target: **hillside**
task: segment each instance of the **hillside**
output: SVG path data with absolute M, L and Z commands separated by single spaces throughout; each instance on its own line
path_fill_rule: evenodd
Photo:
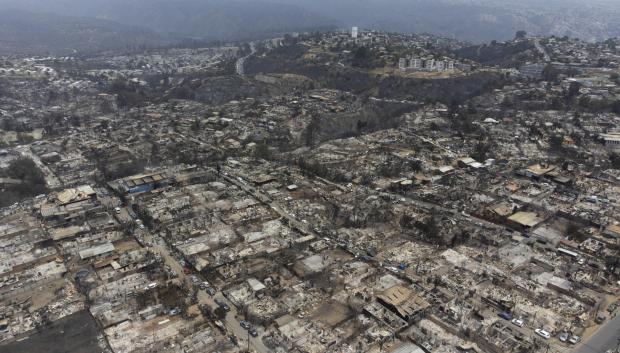
M 21 54 L 39 54 L 48 53 L 63 55 L 124 48 L 128 46 L 151 45 L 160 45 L 168 43 L 162 37 L 150 31 L 120 24 L 111 21 L 63 16 L 52 14 L 35 13 L 21 10 L 6 10 L 0 12 L 0 55 Z
M 323 87 L 352 92 L 358 95 L 369 96 L 380 98 L 406 99 L 414 101 L 438 101 L 446 104 L 461 103 L 466 100 L 492 90 L 501 84 L 501 79 L 496 73 L 481 72 L 462 77 L 432 80 L 391 76 L 380 77 L 367 71 L 356 68 L 335 66 L 335 65 L 328 66 L 323 63 L 308 63 L 304 61 L 303 54 L 307 51 L 307 47 L 300 45 L 277 48 L 263 56 L 250 58 L 246 64 L 246 73 L 250 74 L 269 73 L 288 73 L 295 74 L 310 78 Z M 450 96 L 444 93 L 450 89 Z
M 76 0 L 57 0 L 52 2 L 43 0 L 0 0 L 0 6 L 7 8 L 16 8 L 34 11 L 44 11 L 75 16 L 96 18 L 114 21 L 127 25 L 142 27 L 166 36 L 217 39 L 221 40 L 255 38 L 293 31 L 300 31 L 321 28 L 332 28 L 335 21 L 329 20 L 330 16 L 321 16 L 293 4 L 288 5 L 261 1 L 201 0 L 92 0 L 88 1 Z
M 280 0 L 284 2 L 298 5 L 320 14 L 336 17 L 342 24 L 401 32 L 423 32 L 477 42 L 488 42 L 492 40 L 504 40 L 512 38 L 517 30 L 524 30 L 532 34 L 545 36 L 552 35 L 577 37 L 586 40 L 604 39 L 620 35 L 620 2 L 607 0 L 578 1 L 574 0 L 521 0 L 517 1 L 501 0 L 392 0 L 388 2 L 381 0 Z
M 505 43 L 499 43 L 493 42 L 489 44 L 477 45 L 465 47 L 458 50 L 454 53 L 459 57 L 475 61 L 485 65 L 499 65 L 503 67 L 515 67 L 529 60 L 536 60 L 540 54 L 536 50 L 534 45 L 531 41 L 525 40 L 523 41 L 509 41 Z
M 358 0 L 111 0 L 0 0 L 0 8 L 36 12 L 36 15 L 5 14 L 1 23 L 3 52 L 11 52 L 24 46 L 23 50 L 76 49 L 109 48 L 114 42 L 120 46 L 159 43 L 163 37 L 172 42 L 187 38 L 211 40 L 244 40 L 271 37 L 296 31 L 300 32 L 351 26 L 401 32 L 431 33 L 439 36 L 453 37 L 478 43 L 511 39 L 519 29 L 534 35 L 551 35 L 576 37 L 585 40 L 597 40 L 620 35 L 620 3 L 616 1 L 594 0 L 585 3 L 574 0 L 523 1 L 493 0 Z M 55 13 L 56 18 L 41 13 Z

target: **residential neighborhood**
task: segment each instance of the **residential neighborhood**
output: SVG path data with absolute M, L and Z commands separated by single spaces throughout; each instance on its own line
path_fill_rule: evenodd
M 0 352 L 275 352 L 516 353 L 535 352 L 605 353 L 618 351 L 620 291 L 620 55 L 617 38 L 595 43 L 569 38 L 518 35 L 512 40 L 481 45 L 427 35 L 412 35 L 356 28 L 323 32 L 293 33 L 267 40 L 225 43 L 197 49 L 156 48 L 135 52 L 127 50 L 72 57 L 0 57 Z M 64 347 L 46 348 L 59 339 Z

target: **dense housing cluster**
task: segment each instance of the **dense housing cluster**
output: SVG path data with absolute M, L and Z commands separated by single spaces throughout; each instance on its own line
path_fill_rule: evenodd
M 0 70 L 0 351 L 99 352 L 434 352 L 588 352 L 589 346 L 604 351 L 615 347 L 619 293 L 620 199 L 620 83 L 616 42 L 587 43 L 565 38 L 520 38 L 475 49 L 455 40 L 357 30 L 350 32 L 295 34 L 272 40 L 203 49 L 169 49 L 108 53 L 87 57 L 2 58 Z M 407 68 L 424 68 L 420 57 L 443 58 L 425 73 Z

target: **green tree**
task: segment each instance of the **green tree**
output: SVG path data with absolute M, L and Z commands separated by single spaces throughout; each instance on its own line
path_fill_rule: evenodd
M 160 149 L 158 144 L 154 142 L 152 144 L 151 142 L 150 156 L 151 160 L 155 160 L 158 158 L 159 158 L 160 153 Z
M 492 148 L 492 144 L 490 142 L 486 141 L 479 141 L 477 145 L 475 147 L 472 153 L 471 157 L 479 161 L 485 161 L 487 158 Z
M 543 80 L 550 82 L 556 82 L 559 76 L 559 71 L 550 64 L 547 64 L 543 70 L 542 74 Z
M 568 99 L 571 99 L 578 96 L 580 94 L 581 84 L 578 82 L 571 82 L 569 86 L 568 93 L 567 92 Z
M 255 158 L 260 159 L 269 160 L 271 157 L 271 151 L 268 145 L 264 142 L 259 142 L 255 147 L 254 152 L 253 154 Z
M 620 154 L 616 153 L 617 152 L 612 152 L 609 156 L 612 168 L 620 170 Z
M 516 32 L 515 39 L 525 39 L 527 35 L 527 32 L 523 30 L 520 30 Z
M 416 226 L 424 235 L 424 236 L 428 241 L 435 242 L 437 241 L 440 234 L 439 226 L 435 217 L 431 215 L 422 223 L 417 223 Z
M 559 135 L 552 135 L 554 136 L 550 136 L 549 141 L 550 149 L 553 151 L 558 151 L 562 149 L 562 145 L 564 140 L 563 136 Z
M 354 51 L 352 65 L 358 67 L 367 68 L 371 66 L 372 53 L 371 52 L 367 47 L 363 46 L 361 46 Z
M 312 117 L 311 121 L 303 132 L 302 135 L 305 141 L 306 146 L 309 147 L 314 147 L 320 127 L 320 122 L 318 117 Z
M 226 317 L 227 312 L 226 311 L 222 306 L 218 306 L 213 312 L 215 317 L 219 320 L 224 320 Z
M 200 130 L 201 126 L 200 120 L 197 117 L 192 123 L 190 127 L 192 132 L 196 133 L 197 132 Z
M 6 187 L 4 190 L 0 191 L 0 207 L 7 206 L 24 198 L 47 193 L 47 187 L 44 175 L 37 166 L 31 159 L 24 157 L 15 160 L 10 163 L 8 168 L 0 173 L 10 178 L 16 179 L 21 181 L 22 183 Z

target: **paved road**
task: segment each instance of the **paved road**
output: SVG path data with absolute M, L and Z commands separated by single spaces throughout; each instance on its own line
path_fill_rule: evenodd
M 620 342 L 620 316 L 616 316 L 601 327 L 591 337 L 576 348 L 572 353 L 605 353 L 609 350 L 612 350 L 616 348 Z
M 216 298 L 227 303 L 232 310 L 228 312 L 224 322 L 228 334 L 233 334 L 237 337 L 239 346 L 243 348 L 247 348 L 247 339 L 250 338 L 250 348 L 259 353 L 270 353 L 270 350 L 262 343 L 262 330 L 258 329 L 261 334 L 257 337 L 253 337 L 249 336 L 248 331 L 244 329 L 240 326 L 240 321 L 236 318 L 237 314 L 235 306 L 224 297 L 221 292 L 216 293 L 214 298 L 208 295 L 204 290 L 199 290 L 197 294 L 197 299 L 200 304 L 204 304 L 214 309 L 219 305 L 213 299 Z M 150 249 L 162 256 L 167 265 L 171 267 L 179 275 L 178 279 L 182 281 L 188 276 L 183 272 L 183 268 L 170 252 L 167 246 L 156 245 Z M 201 277 L 198 273 L 196 276 Z
M 250 54 L 244 57 L 238 59 L 236 63 L 236 71 L 238 75 L 243 76 L 245 73 L 244 67 L 245 63 L 245 60 L 253 55 L 256 51 L 256 47 L 254 42 L 250 42 L 250 46 L 251 52 Z
M 442 146 L 439 144 L 434 140 L 417 134 L 412 130 L 414 129 L 409 129 L 408 132 L 411 135 L 420 139 L 424 142 L 432 145 L 446 152 L 449 156 L 453 157 L 457 155 L 455 152 L 446 147 Z
M 270 349 L 266 347 L 262 341 L 262 329 L 256 326 L 259 336 L 255 337 L 249 336 L 249 331 L 240 326 L 240 317 L 234 305 L 230 301 L 225 298 L 221 292 L 216 293 L 212 299 L 205 291 L 199 291 L 199 298 L 201 302 L 208 301 L 212 303 L 213 307 L 217 306 L 214 300 L 216 297 L 218 301 L 227 303 L 230 308 L 230 312 L 228 312 L 224 320 L 224 323 L 227 329 L 228 334 L 234 334 L 237 338 L 239 347 L 246 349 L 248 348 L 248 338 L 249 340 L 249 348 L 259 353 L 271 353 Z M 206 295 L 206 299 L 202 297 Z
M 534 42 L 536 49 L 543 55 L 545 63 L 546 62 L 550 62 L 550 57 L 546 50 L 540 42 L 538 39 L 534 41 Z
M 296 229 L 305 235 L 311 235 L 318 239 L 319 235 L 313 231 L 305 224 L 288 213 L 276 202 L 256 188 L 241 180 L 236 176 L 223 174 L 222 178 L 230 183 L 235 185 L 258 200 L 266 204 L 274 211 L 284 218 L 288 220 L 290 226 Z
M 382 191 L 379 193 L 367 188 L 367 192 L 370 194 L 375 194 L 397 200 L 403 203 L 407 203 L 429 211 L 441 211 L 451 215 L 456 218 L 462 221 L 477 225 L 477 226 L 489 229 L 502 230 L 506 228 L 498 225 L 465 213 L 460 212 L 454 209 L 444 207 L 438 204 L 433 203 L 414 198 L 410 196 L 404 196 L 399 194 Z

